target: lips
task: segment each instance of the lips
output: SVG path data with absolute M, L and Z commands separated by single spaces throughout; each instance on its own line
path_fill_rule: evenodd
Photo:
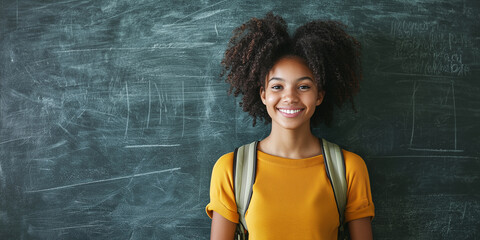
M 294 109 L 281 108 L 277 108 L 278 110 L 283 116 L 288 117 L 295 117 L 299 115 L 304 109 L 300 108 Z

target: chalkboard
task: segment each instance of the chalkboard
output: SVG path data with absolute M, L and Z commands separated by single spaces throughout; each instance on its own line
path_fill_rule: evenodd
M 210 221 L 203 208 L 209 201 L 208 191 L 212 166 L 218 157 L 244 143 L 265 137 L 269 132 L 269 125 L 251 126 L 252 121 L 238 106 L 239 100 L 227 94 L 227 86 L 219 77 L 221 59 L 233 29 L 252 17 L 262 17 L 270 10 L 284 17 L 291 31 L 310 20 L 327 19 L 342 21 L 363 46 L 362 60 L 364 80 L 356 100 L 357 113 L 345 108 L 336 112 L 333 127 L 317 126 L 314 133 L 361 155 L 368 165 L 376 211 L 373 227 L 375 239 L 480 239 L 480 96 L 480 0 L 441 0 L 267 1 L 190 1 L 124 0 L 14 1 L 2 0 L 0 6 L 0 239 L 209 239 Z

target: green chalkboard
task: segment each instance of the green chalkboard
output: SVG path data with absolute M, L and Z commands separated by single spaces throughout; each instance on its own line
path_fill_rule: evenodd
M 208 194 L 211 169 L 217 158 L 242 144 L 265 137 L 269 132 L 269 125 L 251 126 L 252 121 L 238 106 L 239 100 L 227 95 L 228 86 L 219 78 L 221 59 L 233 29 L 252 17 L 261 17 L 271 10 L 285 18 L 291 31 L 310 20 L 319 19 L 337 20 L 349 25 L 347 31 L 357 38 L 363 46 L 362 60 L 364 80 L 356 100 L 357 113 L 347 109 L 338 110 L 332 127 L 318 126 L 313 131 L 320 137 L 324 137 L 363 157 L 369 169 L 376 212 L 373 227 L 375 239 L 480 239 L 480 78 L 480 0 L 457 0 L 249 1 L 68 0 L 62 1 L 2 0 L 0 7 L 0 239 L 209 239 L 210 221 L 203 209 L 210 199 Z

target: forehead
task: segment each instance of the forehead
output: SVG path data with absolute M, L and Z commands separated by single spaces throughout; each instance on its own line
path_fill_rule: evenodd
M 273 77 L 286 78 L 297 78 L 307 76 L 313 78 L 313 74 L 311 70 L 307 65 L 305 61 L 299 57 L 293 56 L 287 56 L 289 57 L 284 57 L 277 61 L 274 65 L 270 70 L 267 76 L 267 80 Z

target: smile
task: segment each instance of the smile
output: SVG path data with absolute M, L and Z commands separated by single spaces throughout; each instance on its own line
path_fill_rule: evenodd
M 295 114 L 301 111 L 303 110 L 301 109 L 297 109 L 293 110 L 289 109 L 278 109 L 280 112 L 288 114 Z
M 294 118 L 300 115 L 301 113 L 304 109 L 287 109 L 277 108 L 280 113 L 285 117 L 290 118 Z

